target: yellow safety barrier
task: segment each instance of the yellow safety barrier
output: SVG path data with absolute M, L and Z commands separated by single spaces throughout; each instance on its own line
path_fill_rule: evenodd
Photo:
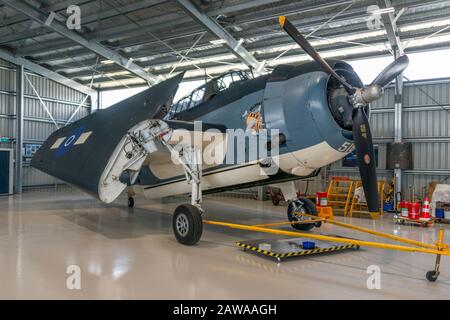
M 331 219 L 323 218 L 300 212 L 296 212 L 297 215 L 301 215 L 310 219 L 291 222 L 286 221 L 255 225 L 247 225 L 207 220 L 203 220 L 205 224 L 221 226 L 236 229 L 280 235 L 292 237 L 301 237 L 324 241 L 335 242 L 359 247 L 362 246 L 393 250 L 398 250 L 408 252 L 416 252 L 436 255 L 435 268 L 427 272 L 426 277 L 429 281 L 436 281 L 440 273 L 439 272 L 441 255 L 450 256 L 449 244 L 444 243 L 444 229 L 440 228 L 438 239 L 435 244 L 430 244 L 393 235 L 341 222 Z M 377 236 L 412 245 L 416 247 L 379 242 L 361 240 L 335 236 L 322 235 L 292 231 L 288 231 L 269 228 L 272 227 L 291 224 L 314 223 L 320 223 L 330 223 L 341 227 L 350 229 Z M 255 248 L 256 251 L 260 252 L 260 248 Z M 272 253 L 268 255 L 274 256 Z M 303 253 L 298 255 L 307 254 Z

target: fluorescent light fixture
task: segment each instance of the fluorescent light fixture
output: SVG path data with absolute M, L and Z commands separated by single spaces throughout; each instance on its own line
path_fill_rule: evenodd
M 101 88 L 103 89 L 120 86 L 131 85 L 141 85 L 141 83 L 144 87 L 146 84 L 146 83 L 143 79 L 136 77 L 137 78 L 127 79 L 123 79 L 110 81 L 102 82 L 101 84 Z
M 102 60 L 100 63 L 105 65 L 114 64 L 115 62 L 111 60 Z
M 314 40 L 310 41 L 313 47 L 336 44 L 337 43 L 343 43 L 355 41 L 360 41 L 363 39 L 368 39 L 383 36 L 386 34 L 385 28 L 380 30 L 376 30 L 365 32 L 356 33 L 348 35 L 331 38 L 325 39 Z M 282 52 L 286 50 L 294 50 L 299 48 L 297 44 L 291 44 L 287 45 L 282 45 L 266 48 L 255 50 L 251 53 L 259 55 L 271 53 Z
M 395 8 L 393 7 L 388 7 L 390 8 L 386 8 L 374 10 L 369 12 L 371 14 L 375 15 L 380 14 L 391 13 L 395 12 Z
M 210 43 L 216 45 L 227 43 L 227 41 L 223 39 L 218 39 L 216 40 L 211 40 Z
M 130 72 L 126 70 L 121 70 L 116 72 L 102 73 L 98 73 L 93 76 L 94 79 L 105 77 L 109 77 L 122 76 L 130 75 Z M 77 77 L 77 79 L 84 80 L 89 80 L 92 78 L 92 74 L 91 76 L 87 76 Z
M 190 61 L 184 61 L 180 63 L 172 63 L 162 64 L 154 66 L 153 67 L 154 70 L 158 71 L 170 68 L 172 68 L 176 65 L 178 67 L 186 67 L 195 64 L 195 65 L 199 65 L 207 63 L 212 62 L 226 63 L 226 61 L 236 59 L 236 56 L 232 54 L 220 54 L 222 55 L 217 55 L 208 57 L 193 59 L 188 60 Z
M 419 30 L 432 28 L 443 27 L 449 25 L 450 25 L 450 19 L 446 18 L 448 19 L 437 20 L 421 23 L 414 23 L 399 27 L 400 31 L 403 32 L 414 31 Z

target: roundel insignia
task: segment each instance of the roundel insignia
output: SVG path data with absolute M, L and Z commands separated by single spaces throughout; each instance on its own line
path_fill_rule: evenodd
M 75 143 L 80 137 L 83 133 L 84 129 L 84 127 L 79 127 L 76 129 L 68 135 L 58 148 L 55 153 L 56 157 L 60 157 L 67 153 L 67 152 L 71 150 Z

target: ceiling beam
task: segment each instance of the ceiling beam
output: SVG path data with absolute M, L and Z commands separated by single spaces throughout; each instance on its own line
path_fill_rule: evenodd
M 92 2 L 92 0 L 67 0 L 60 2 L 46 6 L 45 5 L 41 3 L 36 6 L 40 8 L 44 11 L 49 12 L 53 11 L 56 12 L 64 10 L 66 10 L 68 6 L 73 5 L 77 5 L 79 6 L 88 3 Z M 14 24 L 20 23 L 28 21 L 28 19 L 21 14 L 19 14 L 6 18 L 2 21 L 3 26 L 8 26 Z
M 403 54 L 403 50 L 401 42 L 399 36 L 399 30 L 397 26 L 395 17 L 394 12 L 385 13 L 381 14 L 382 19 L 387 35 L 390 45 L 394 53 L 399 52 L 397 53 Z M 390 0 L 377 0 L 377 3 L 380 9 L 388 9 L 393 8 Z
M 183 10 L 208 31 L 219 39 L 225 41 L 224 45 L 243 62 L 254 70 L 258 73 L 263 73 L 267 72 L 263 65 L 254 58 L 252 54 L 243 47 L 242 39 L 241 41 L 236 40 L 233 36 L 214 20 L 205 13 L 200 11 L 190 0 L 177 0 L 177 3 L 181 6 Z
M 260 60 L 265 60 L 269 61 L 285 49 L 283 47 L 291 45 L 292 41 L 284 36 L 275 38 L 272 40 L 259 41 L 246 48 Z M 162 64 L 175 63 L 179 60 L 171 54 L 157 53 L 160 51 L 154 48 L 152 50 L 146 49 L 133 52 L 133 57 L 142 64 L 141 65 L 158 76 L 161 72 L 155 70 L 154 66 L 159 68 Z M 369 45 L 384 43 L 386 38 L 386 34 L 385 30 L 374 30 L 373 32 L 380 34 L 376 36 L 370 36 L 370 42 L 367 34 L 367 26 L 365 22 L 363 24 L 359 24 L 347 30 L 348 33 L 361 38 L 358 42 Z M 92 75 L 88 68 L 80 68 L 77 64 L 69 62 L 61 61 L 61 66 L 55 65 L 55 71 L 61 71 L 67 74 L 71 77 L 88 76 Z M 206 54 L 200 42 L 196 49 L 201 49 L 197 52 L 192 51 L 189 58 L 195 60 L 204 58 L 207 60 L 213 56 L 225 55 L 230 56 L 224 47 L 216 47 L 212 49 L 208 49 Z M 427 29 L 422 30 L 407 31 L 403 33 L 404 41 L 427 36 L 431 32 Z M 323 37 L 328 40 L 332 41 L 336 38 L 342 37 L 342 33 L 332 29 L 328 29 L 323 32 L 318 32 L 319 38 Z M 103 72 L 112 72 L 121 71 L 112 65 L 102 66 L 100 70 Z M 321 44 L 315 44 L 316 40 L 312 40 L 315 46 L 319 51 L 322 48 L 329 48 L 331 44 L 326 42 Z M 189 48 L 189 43 L 181 44 L 173 47 L 178 51 L 182 51 Z M 89 59 L 85 61 L 86 66 L 95 63 L 95 60 Z M 415 24 L 403 24 L 402 27 L 414 26 Z M 271 56 L 272 48 L 281 47 L 277 50 L 273 50 L 273 54 Z M 209 44 L 207 40 L 204 45 L 205 50 Z M 152 59 L 147 59 L 144 57 L 152 57 Z M 300 48 L 294 50 L 296 53 Z M 227 57 L 227 62 L 231 59 Z
M 125 24 L 109 28 L 96 35 L 94 33 L 92 40 L 98 41 L 103 41 L 114 38 L 120 38 L 132 34 L 141 35 L 148 31 L 152 32 L 156 29 L 169 29 L 181 24 L 188 23 L 192 21 L 191 17 L 181 16 L 177 13 L 163 16 L 158 16 L 140 22 L 141 27 L 137 29 L 135 25 Z M 281 0 L 255 0 L 244 4 L 234 5 L 230 7 L 225 7 L 205 12 L 209 16 L 215 16 L 241 10 L 248 9 Z M 168 0 L 143 0 L 140 2 L 121 6 L 120 11 L 124 14 L 154 6 L 165 2 Z M 114 17 L 118 14 L 116 9 L 110 9 L 99 14 L 94 14 L 87 16 L 83 16 L 83 25 L 87 26 L 100 20 L 109 19 Z M 27 39 L 31 36 L 39 35 L 39 29 L 32 33 L 28 33 L 19 35 L 20 36 L 7 34 L 0 38 L 0 43 L 5 43 L 10 42 L 16 39 Z M 26 55 L 32 55 L 44 51 L 49 53 L 48 47 L 40 48 L 36 45 L 21 48 L 17 51 Z M 55 50 L 68 47 L 71 43 L 63 40 L 59 41 L 55 41 L 51 48 Z
M 84 26 L 104 20 L 113 18 L 120 15 L 146 9 L 147 8 L 158 5 L 167 1 L 168 0 L 143 0 L 141 1 L 126 5 L 121 8 L 121 12 L 119 12 L 114 8 L 105 10 L 88 15 L 83 15 L 82 20 Z M 20 34 L 9 34 L 3 35 L 0 39 L 0 43 L 3 44 L 20 40 L 28 39 L 36 36 L 43 35 L 42 30 L 38 29 L 32 29 Z M 42 11 L 47 12 L 56 11 L 62 7 L 60 6 L 56 7 L 56 3 L 54 6 L 44 7 L 43 6 Z M 69 4 L 65 3 L 64 9 L 67 9 L 67 6 L 71 4 L 81 5 L 86 3 L 86 0 L 82 4 L 80 0 L 77 2 L 73 0 L 68 0 Z M 12 21 L 20 16 L 23 18 L 23 14 L 10 18 Z M 7 25 L 11 23 L 6 19 L 3 24 Z M 51 29 L 48 33 L 52 33 Z M 22 21 L 16 21 L 19 22 L 24 22 Z M 26 17 L 25 21 L 27 21 Z M 76 3 L 69 3 L 74 2 Z
M 28 60 L 23 58 L 14 56 L 11 52 L 0 48 L 0 58 L 16 65 L 22 65 L 26 69 L 33 72 L 59 83 L 74 89 L 88 95 L 92 96 L 97 94 L 96 90 L 90 88 L 75 81 L 65 77 L 55 72 L 43 67 Z
M 147 71 L 131 61 L 127 58 L 122 56 L 114 51 L 103 46 L 93 41 L 88 40 L 79 34 L 68 29 L 65 25 L 58 21 L 54 20 L 50 25 L 46 24 L 47 14 L 36 8 L 21 0 L 0 0 L 0 2 L 24 14 L 35 21 L 50 28 L 50 29 L 95 53 L 111 61 L 139 77 L 148 82 L 157 83 L 160 79 L 152 74 L 147 72 Z
M 153 18 L 139 21 L 141 27 L 137 28 L 136 25 L 127 23 L 116 27 L 111 27 L 98 34 L 93 34 L 90 40 L 99 42 L 106 41 L 111 39 L 126 38 L 126 40 L 120 40 L 120 48 L 128 48 L 136 43 L 150 45 L 156 40 L 152 39 L 143 40 L 146 32 L 160 32 L 160 30 L 184 30 L 181 32 L 186 34 L 186 24 L 192 23 L 192 19 L 188 16 L 176 12 L 166 15 L 158 16 Z M 26 56 L 42 55 L 49 52 L 54 52 L 60 49 L 76 49 L 80 48 L 69 41 L 63 39 L 59 40 L 57 39 L 50 45 L 45 45 L 41 46 L 36 44 L 24 46 L 17 49 L 17 53 Z M 352 1 L 342 1 L 335 3 L 330 3 L 318 6 L 316 5 L 304 7 L 298 7 L 296 12 L 304 13 L 316 10 L 323 10 L 340 5 L 345 4 Z M 322 23 L 330 18 L 335 13 L 330 13 L 301 19 L 301 25 L 311 24 L 315 21 Z M 285 8 L 282 6 L 277 7 L 277 12 L 276 16 L 283 14 L 292 14 L 292 4 Z M 236 26 L 240 26 L 255 22 L 252 17 L 236 20 Z M 225 12 L 227 7 L 206 12 L 207 16 L 216 16 Z M 264 20 L 275 20 L 273 12 L 268 15 L 261 13 L 257 22 Z M 203 27 L 191 32 L 186 36 L 195 36 L 204 32 Z M 174 34 L 169 31 L 170 37 L 161 37 L 160 39 L 164 41 L 172 39 L 179 36 L 179 33 Z M 83 17 L 83 25 L 86 26 L 89 17 Z M 357 10 L 367 15 L 365 8 L 361 8 Z M 22 39 L 29 39 L 29 34 L 22 35 Z M 8 39 L 7 35 L 0 39 L 0 43 L 3 43 L 3 38 Z M 311 30 L 302 28 L 302 31 L 307 32 Z M 122 7 L 121 11 L 124 12 L 126 7 Z M 258 5 L 256 2 L 252 4 Z M 351 13 L 350 9 L 347 13 Z M 344 20 L 343 24 L 347 23 Z M 310 26 L 315 27 L 316 25 Z

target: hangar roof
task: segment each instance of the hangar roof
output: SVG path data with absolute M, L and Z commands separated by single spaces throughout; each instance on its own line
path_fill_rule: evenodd
M 154 83 L 180 71 L 186 71 L 186 78 L 197 79 L 216 76 L 231 69 L 247 69 L 250 65 L 255 73 L 263 73 L 271 70 L 277 65 L 287 63 L 301 63 L 310 59 L 279 27 L 277 17 L 284 14 L 302 31 L 325 58 L 338 58 L 347 59 L 385 55 L 391 53 L 396 37 L 406 52 L 411 52 L 450 47 L 450 1 L 398 0 L 305 0 L 301 1 L 285 0 L 54 0 L 0 0 L 0 48 L 17 57 L 21 57 L 87 86 L 102 90 L 138 86 Z M 79 6 L 81 15 L 81 29 L 76 29 L 75 9 L 69 5 Z

